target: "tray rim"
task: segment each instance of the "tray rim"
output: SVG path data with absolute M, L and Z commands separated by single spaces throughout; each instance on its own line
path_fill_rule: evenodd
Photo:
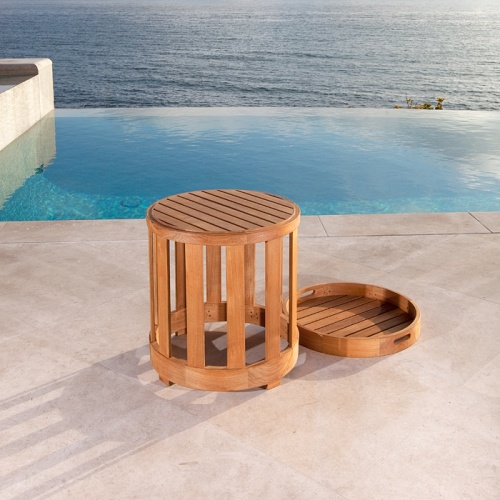
M 297 307 L 308 300 L 322 296 L 343 295 L 360 295 L 391 303 L 413 317 L 413 321 L 404 328 L 380 337 L 343 337 L 321 333 L 300 324 L 300 320 L 296 320 L 299 331 L 299 344 L 319 352 L 346 357 L 376 357 L 395 353 L 405 349 L 416 342 L 420 334 L 421 313 L 419 307 L 412 299 L 401 293 L 379 285 L 361 283 L 357 282 L 325 282 L 307 286 L 297 291 Z M 340 289 L 339 293 L 332 292 L 328 293 L 314 293 L 324 288 L 335 289 Z M 283 303 L 283 311 L 288 315 L 289 297 Z

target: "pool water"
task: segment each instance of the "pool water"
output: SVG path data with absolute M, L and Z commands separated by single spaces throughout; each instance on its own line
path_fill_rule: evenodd
M 0 153 L 0 220 L 111 219 L 144 217 L 147 207 L 159 198 L 181 192 L 201 189 L 234 188 L 265 191 L 284 196 L 299 204 L 303 214 L 343 214 L 477 211 L 500 211 L 500 112 L 469 111 L 370 110 L 319 108 L 152 108 L 138 109 L 57 110 Z

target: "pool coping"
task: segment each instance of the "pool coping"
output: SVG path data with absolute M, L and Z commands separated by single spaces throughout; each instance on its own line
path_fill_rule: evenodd
M 299 237 L 331 237 L 437 235 L 472 234 L 500 234 L 500 212 L 457 212 L 455 213 L 428 213 L 341 215 L 302 216 L 299 228 Z M 147 229 L 145 219 L 102 219 L 98 220 L 22 221 L 8 221 L 0 222 L 0 243 L 39 242 L 47 242 L 137 240 L 147 240 Z

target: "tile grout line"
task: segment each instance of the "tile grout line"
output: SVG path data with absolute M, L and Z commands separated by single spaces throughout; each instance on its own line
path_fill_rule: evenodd
M 471 217 L 472 217 L 487 230 L 490 234 L 494 234 L 494 232 L 492 231 L 476 217 L 472 212 L 468 212 Z

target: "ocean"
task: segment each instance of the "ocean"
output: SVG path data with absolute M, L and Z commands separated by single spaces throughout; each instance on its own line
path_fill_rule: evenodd
M 407 96 L 415 103 L 435 103 L 436 97 L 445 97 L 444 109 L 500 110 L 500 1 L 496 0 L 329 0 L 100 0 L 0 0 L 0 58 L 47 57 L 53 61 L 56 108 L 108 107 L 242 106 L 391 108 L 397 105 L 405 107 Z

